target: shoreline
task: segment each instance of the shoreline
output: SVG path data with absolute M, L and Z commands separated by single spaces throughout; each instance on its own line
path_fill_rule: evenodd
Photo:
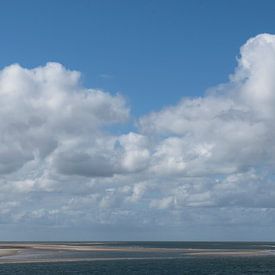
M 15 255 L 17 254 L 19 250 L 15 248 L 11 248 L 9 249 L 0 249 L 0 260 L 2 257 Z
M 31 263 L 42 263 L 73 262 L 89 261 L 132 260 L 144 260 L 183 259 L 186 257 L 261 257 L 266 256 L 275 257 L 275 250 L 255 249 L 210 249 L 188 248 L 167 248 L 141 247 L 135 246 L 121 247 L 93 245 L 85 245 L 55 244 L 35 243 L 31 244 L 21 243 L 14 244 L 9 243 L 0 245 L 0 264 Z M 114 252 L 114 256 L 111 254 L 105 257 L 94 257 L 96 256 L 87 257 L 87 255 L 81 255 L 82 252 Z M 56 258 L 49 257 L 50 252 L 54 253 L 61 252 L 60 257 L 58 254 Z M 70 256 L 62 254 L 62 252 L 75 252 L 76 255 Z M 128 256 L 127 253 L 140 253 L 140 257 L 136 255 Z M 115 252 L 122 252 L 127 254 L 118 256 Z M 156 253 L 156 254 L 146 256 L 141 253 Z
M 74 258 L 52 259 L 35 259 L 29 260 L 31 259 L 21 260 L 7 259 L 4 261 L 0 261 L 0 265 L 7 264 L 17 264 L 46 263 L 58 263 L 81 262 L 112 261 L 124 261 L 141 260 L 139 261 L 146 260 L 178 260 L 182 259 L 182 260 L 186 259 L 185 256 L 181 256 L 183 257 L 119 257 L 107 258 L 109 257 L 103 258 Z M 266 254 L 257 254 L 253 255 L 242 255 L 242 257 L 274 257 L 274 255 Z M 239 258 L 241 256 L 239 255 L 220 255 L 218 256 L 224 257 L 228 257 L 232 258 L 235 257 Z M 208 254 L 210 255 L 197 255 L 200 257 L 215 257 L 219 255 Z M 189 258 L 191 257 L 189 256 L 196 256 L 194 255 L 185 255 Z

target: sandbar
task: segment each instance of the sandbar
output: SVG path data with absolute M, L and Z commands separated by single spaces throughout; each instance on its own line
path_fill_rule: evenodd
M 66 244 L 44 243 L 2 243 L 0 246 L 0 264 L 11 263 L 63 262 L 84 261 L 120 260 L 151 259 L 170 259 L 183 258 L 187 256 L 195 257 L 199 256 L 200 257 L 206 256 L 211 257 L 215 257 L 219 256 L 224 257 L 244 257 L 267 256 L 275 256 L 275 250 L 259 249 L 208 249 L 186 248 L 162 248 L 154 247 L 130 246 L 117 246 L 110 244 L 104 244 L 96 243 L 86 244 L 70 243 Z M 109 252 L 106 257 L 100 252 Z M 90 255 L 84 252 L 95 252 Z M 99 251 L 99 255 L 95 253 Z
M 19 249 L 12 249 L 14 248 L 10 249 L 2 249 L 4 248 L 0 249 L 0 257 L 9 256 L 17 254 L 18 250 Z

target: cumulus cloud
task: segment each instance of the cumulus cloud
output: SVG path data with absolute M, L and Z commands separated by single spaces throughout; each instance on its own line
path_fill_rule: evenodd
M 251 217 L 255 214 L 268 225 L 274 222 L 270 217 L 275 204 L 275 189 L 273 172 L 275 163 L 275 132 L 273 126 L 275 122 L 275 35 L 262 34 L 248 40 L 241 48 L 237 66 L 227 83 L 211 88 L 204 97 L 183 99 L 177 104 L 137 118 L 137 129 L 117 135 L 112 130 L 113 125 L 128 122 L 130 110 L 123 96 L 110 94 L 104 91 L 85 88 L 81 84 L 79 72 L 69 70 L 57 63 L 49 63 L 43 67 L 28 69 L 13 64 L 0 71 L 0 175 L 1 197 L 0 214 L 11 223 L 44 223 L 50 226 L 61 222 L 69 226 L 80 222 L 87 225 L 138 226 L 151 228 L 157 226 L 182 226 L 200 224 L 242 224 L 244 215 Z
M 18 65 L 12 65 L 2 70 L 0 74 L 0 93 L 1 101 L 0 105 L 1 118 L 0 127 L 1 149 L 0 170 L 2 174 L 14 172 L 30 161 L 36 159 L 41 161 L 49 158 L 60 172 L 75 174 L 79 174 L 81 169 L 83 174 L 92 175 L 94 171 L 98 175 L 105 174 L 101 170 L 109 166 L 107 158 L 99 152 L 101 147 L 108 151 L 112 146 L 112 140 L 101 133 L 103 127 L 111 124 L 124 122 L 128 119 L 129 111 L 124 99 L 119 95 L 114 96 L 99 90 L 86 89 L 81 87 L 78 72 L 66 70 L 62 65 L 55 63 L 49 63 L 45 66 L 32 69 L 25 69 Z M 86 171 L 86 165 L 91 167 L 90 172 Z M 98 163 L 102 164 L 100 168 Z
M 157 149 L 152 157 L 153 171 L 170 173 L 171 169 L 186 176 L 196 176 L 238 173 L 256 167 L 274 164 L 274 144 L 273 140 L 274 132 L 272 125 L 275 118 L 273 111 L 274 107 L 274 85 L 273 81 L 275 49 L 274 36 L 264 34 L 251 39 L 241 48 L 241 55 L 238 66 L 235 72 L 230 78 L 230 82 L 213 89 L 204 98 L 184 99 L 175 106 L 169 107 L 141 118 L 139 122 L 140 130 L 144 134 L 152 136 L 166 136 L 158 141 Z

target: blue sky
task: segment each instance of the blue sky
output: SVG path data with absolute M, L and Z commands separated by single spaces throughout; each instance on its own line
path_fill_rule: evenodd
M 275 194 L 274 174 L 275 164 L 275 77 L 275 1 L 194 1 L 141 1 L 85 1 L 49 1 L 12 1 L 0 1 L 0 191 L 0 235 L 3 240 L 274 240 Z
M 216 1 L 157 1 L 147 0 L 135 1 L 119 0 L 115 1 L 97 0 L 89 1 L 85 0 L 77 1 L 68 0 L 50 1 L 12 1 L 2 1 L 0 5 L 1 43 L 0 47 L 1 57 L 0 65 L 3 67 L 12 63 L 18 63 L 29 68 L 44 64 L 49 61 L 59 62 L 70 68 L 82 71 L 84 85 L 106 89 L 113 93 L 120 92 L 130 100 L 133 115 L 140 115 L 167 105 L 176 103 L 183 96 L 203 95 L 206 89 L 219 83 L 225 82 L 236 65 L 235 58 L 238 54 L 239 48 L 248 38 L 263 32 L 274 32 L 274 14 L 275 6 L 274 1 Z

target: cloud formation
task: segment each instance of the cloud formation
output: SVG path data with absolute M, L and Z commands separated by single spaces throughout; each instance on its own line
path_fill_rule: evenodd
M 48 63 L 45 67 L 41 67 L 30 70 L 17 65 L 12 65 L 1 71 L 0 79 L 1 115 L 1 149 L 0 172 L 3 174 L 15 172 L 31 161 L 50 161 L 58 171 L 71 174 L 77 174 L 81 173 L 93 176 L 93 170 L 98 176 L 111 173 L 111 171 L 103 171 L 108 168 L 109 158 L 105 156 L 112 147 L 112 140 L 101 133 L 103 127 L 110 124 L 125 122 L 128 118 L 129 111 L 123 98 L 118 95 L 114 96 L 98 90 L 85 89 L 80 86 L 80 76 L 78 72 L 66 70 L 62 65 L 55 63 Z M 95 157 L 98 161 L 91 161 Z
M 275 204 L 275 188 L 273 172 L 275 165 L 275 73 L 275 35 L 262 34 L 248 40 L 241 48 L 237 66 L 227 83 L 211 88 L 204 97 L 183 99 L 177 105 L 167 107 L 137 119 L 137 126 L 134 131 L 116 135 L 111 128 L 129 121 L 129 107 L 122 95 L 113 95 L 100 90 L 88 89 L 82 86 L 79 72 L 67 70 L 59 63 L 49 63 L 42 67 L 27 69 L 17 65 L 8 66 L 0 72 L 0 173 L 1 199 L 0 210 L 2 223 L 16 223 L 74 226 L 80 223 L 86 226 L 107 226 L 151 228 L 162 226 L 174 226 L 180 228 L 190 225 L 241 225 L 249 217 L 255 217 L 248 223 L 261 221 L 267 225 L 272 225 L 275 221 L 271 218 Z

